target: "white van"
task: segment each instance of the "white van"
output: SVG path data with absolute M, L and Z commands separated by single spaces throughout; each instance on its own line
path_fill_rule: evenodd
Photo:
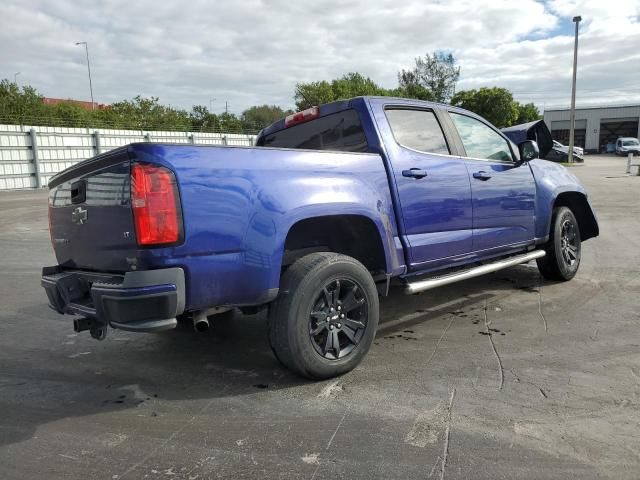
M 616 144 L 616 154 L 626 156 L 630 153 L 640 156 L 640 142 L 637 138 L 629 137 L 622 137 L 617 139 Z

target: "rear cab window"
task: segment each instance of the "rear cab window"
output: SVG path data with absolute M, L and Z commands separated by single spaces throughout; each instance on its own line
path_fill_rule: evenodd
M 259 138 L 257 144 L 259 146 L 285 148 L 320 150 L 357 152 L 368 152 L 368 143 L 357 112 L 353 108 L 328 115 L 269 134 Z
M 400 145 L 407 148 L 421 152 L 449 155 L 450 151 L 447 145 L 443 131 L 433 111 L 393 107 L 385 109 L 385 114 L 390 127 L 396 141 Z

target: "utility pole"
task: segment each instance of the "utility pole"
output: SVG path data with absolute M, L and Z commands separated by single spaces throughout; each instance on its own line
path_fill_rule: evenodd
M 14 74 L 14 83 L 17 84 L 17 76 L 21 74 L 21 72 L 17 72 L 15 73 Z
M 228 114 L 228 101 L 225 101 L 225 113 Z
M 212 99 L 211 97 L 209 101 L 210 105 L 210 110 L 209 108 L 210 113 L 213 113 L 213 103 L 216 99 L 214 96 Z
M 92 83 L 90 67 L 88 48 L 88 45 L 86 41 L 82 41 L 84 42 L 76 42 L 76 45 L 84 45 L 85 47 L 87 64 L 90 90 L 92 109 L 93 111 L 95 108 L 94 98 L 93 96 Z
M 572 18 L 575 25 L 575 32 L 574 49 L 573 68 L 572 91 L 571 99 L 570 120 L 570 135 L 569 139 L 568 162 L 572 164 L 573 160 L 574 137 L 575 133 L 575 102 L 576 88 L 577 66 L 578 42 L 579 24 L 583 17 L 580 16 L 576 16 Z

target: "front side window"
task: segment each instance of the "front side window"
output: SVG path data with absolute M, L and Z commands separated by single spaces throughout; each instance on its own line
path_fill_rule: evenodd
M 397 109 L 387 109 L 385 113 L 396 141 L 401 145 L 416 150 L 429 153 L 446 154 L 450 153 L 442 130 L 433 112 L 425 110 Z
M 471 117 L 451 112 L 450 114 L 453 122 L 459 134 L 468 157 L 483 159 L 512 162 L 513 158 L 507 141 L 495 131 L 483 123 Z

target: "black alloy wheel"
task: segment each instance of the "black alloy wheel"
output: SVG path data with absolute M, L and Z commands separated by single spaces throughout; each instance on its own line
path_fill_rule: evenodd
M 309 334 L 316 352 L 323 357 L 330 360 L 335 360 L 348 356 L 360 342 L 366 329 L 368 317 L 368 306 L 361 287 L 353 280 L 342 278 L 331 281 L 317 293 L 309 320 Z

